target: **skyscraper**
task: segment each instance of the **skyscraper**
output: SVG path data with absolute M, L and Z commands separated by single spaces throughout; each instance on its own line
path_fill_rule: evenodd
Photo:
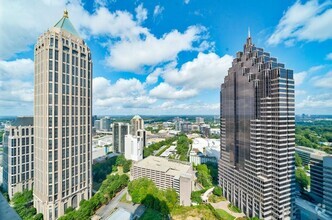
M 34 119 L 35 131 L 35 164 L 34 205 L 38 212 L 42 213 L 46 220 L 55 219 L 62 215 L 68 207 L 76 208 L 82 199 L 89 199 L 91 195 L 91 184 L 92 180 L 91 171 L 92 160 L 91 155 L 91 129 L 92 75 L 92 65 L 90 49 L 78 34 L 69 20 L 67 10 L 58 22 L 39 37 L 34 49 L 35 53 Z
M 12 199 L 13 195 L 18 192 L 21 192 L 26 189 L 32 190 L 33 186 L 34 168 L 33 166 L 34 162 L 34 140 L 33 117 L 18 117 L 11 125 L 6 127 L 5 129 L 3 145 L 4 146 L 3 165 L 3 185 L 4 189 L 8 192 L 9 198 Z
M 137 135 L 137 130 L 144 129 L 144 121 L 139 115 L 135 115 L 131 120 L 130 122 L 131 126 L 131 134 L 133 135 Z
M 237 206 L 248 216 L 257 216 L 261 219 L 289 219 L 293 216 L 292 209 L 294 197 L 292 195 L 295 182 L 294 173 L 295 130 L 294 117 L 294 88 L 293 71 L 285 68 L 284 64 L 278 63 L 276 58 L 270 56 L 270 54 L 252 44 L 251 36 L 248 36 L 242 52 L 238 52 L 221 87 L 221 158 L 219 162 L 219 183 L 223 188 L 223 194 L 230 202 Z
M 129 134 L 130 129 L 130 125 L 127 123 L 115 122 L 112 124 L 113 138 L 113 151 L 117 153 L 125 153 L 125 136 Z

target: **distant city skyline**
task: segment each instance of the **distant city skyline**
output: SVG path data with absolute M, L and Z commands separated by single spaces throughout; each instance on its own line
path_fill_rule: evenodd
M 153 1 L 113 1 L 109 2 L 101 0 L 93 2 L 84 0 L 36 1 L 31 2 L 21 1 L 6 1 L 1 3 L 0 28 L 3 33 L 0 42 L 0 116 L 33 115 L 33 48 L 37 37 L 49 28 L 63 14 L 63 10 L 67 8 L 74 26 L 90 47 L 93 54 L 94 69 L 93 90 L 93 114 L 102 115 L 219 115 L 219 87 L 231 64 L 235 54 L 245 38 L 250 27 L 252 37 L 256 43 L 278 58 L 280 62 L 289 64 L 289 68 L 294 69 L 296 102 L 296 114 L 330 114 L 332 110 L 332 34 L 330 30 L 331 10 L 331 3 L 314 1 L 269 1 L 269 5 L 264 1 L 249 2 L 237 1 L 216 1 L 178 0 L 165 2 Z

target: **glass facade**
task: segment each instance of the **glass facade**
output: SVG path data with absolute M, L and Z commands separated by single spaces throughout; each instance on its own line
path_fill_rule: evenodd
M 278 63 L 276 58 L 270 57 L 270 54 L 253 45 L 249 36 L 242 52 L 238 52 L 221 87 L 221 158 L 219 162 L 219 183 L 224 189 L 224 196 L 235 205 L 239 207 L 249 217 L 257 216 L 263 219 L 290 219 L 293 214 L 293 202 L 292 187 L 294 187 L 294 161 L 293 157 L 295 149 L 294 99 L 294 88 L 293 71 L 284 68 L 284 64 Z

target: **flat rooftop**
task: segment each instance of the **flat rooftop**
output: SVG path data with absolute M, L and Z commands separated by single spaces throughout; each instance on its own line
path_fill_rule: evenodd
M 311 155 L 309 156 L 316 159 L 322 159 L 324 157 L 330 155 L 325 152 L 320 150 L 315 149 L 302 146 L 296 146 L 295 149 L 296 151 L 300 151 L 305 152 Z
M 169 159 L 154 156 L 150 156 L 134 164 L 135 167 L 139 167 L 147 169 L 165 172 L 166 174 L 178 177 L 185 173 L 189 173 L 192 174 L 191 172 L 192 170 L 191 165 L 187 165 L 180 162 L 176 162 L 168 160 Z

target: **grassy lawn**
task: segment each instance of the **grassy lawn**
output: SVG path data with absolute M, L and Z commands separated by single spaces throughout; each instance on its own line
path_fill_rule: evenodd
M 220 216 L 221 216 L 223 220 L 233 220 L 236 218 L 225 211 L 221 209 L 216 209 L 216 210 Z
M 150 208 L 149 207 L 139 219 L 140 220 L 162 220 L 164 219 L 161 214 L 161 213 Z
M 211 194 L 208 199 L 209 202 L 213 203 L 217 203 L 223 201 L 227 201 L 225 200 L 227 199 L 222 196 L 217 196 L 213 194 Z
M 128 201 L 126 198 L 127 194 L 124 194 L 121 199 L 120 202 L 131 204 L 131 201 Z
M 237 213 L 241 213 L 241 210 L 237 207 L 231 204 L 228 205 L 229 210 L 230 210 Z
M 173 220 L 195 219 L 202 219 L 215 220 L 217 219 L 209 208 L 205 205 L 197 205 L 199 206 L 185 207 L 180 207 L 182 206 L 177 207 L 172 210 L 171 215 Z

